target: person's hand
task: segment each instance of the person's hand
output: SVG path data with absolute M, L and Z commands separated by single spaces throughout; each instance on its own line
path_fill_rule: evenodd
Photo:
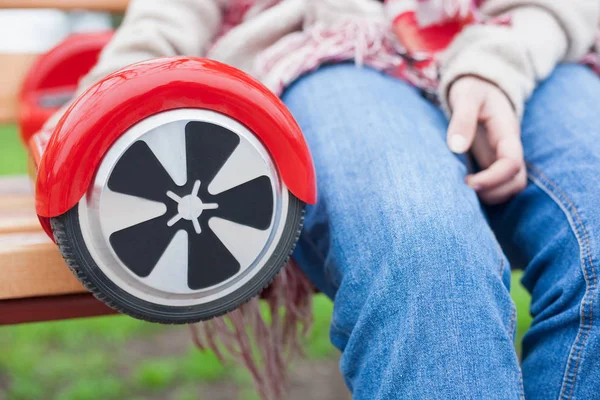
M 498 88 L 492 84 L 471 76 L 461 78 L 452 85 L 449 94 L 449 102 L 452 109 L 452 116 L 449 124 L 447 141 L 451 150 L 456 153 L 463 153 L 471 150 L 472 154 L 483 171 L 467 176 L 466 183 L 476 191 L 482 201 L 488 204 L 498 204 L 506 201 L 524 189 L 527 184 L 527 178 L 520 133 L 519 120 L 507 96 Z

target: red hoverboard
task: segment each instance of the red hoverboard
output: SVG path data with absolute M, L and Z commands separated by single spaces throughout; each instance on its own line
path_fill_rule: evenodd
M 46 119 L 61 106 L 70 101 L 78 80 L 92 67 L 111 34 L 75 36 L 40 58 L 25 81 L 22 94 L 21 129 L 36 168 L 36 211 L 46 232 L 54 239 L 71 270 L 82 283 L 102 301 L 121 312 L 145 320 L 166 323 L 188 323 L 215 317 L 237 308 L 264 289 L 284 265 L 296 243 L 302 224 L 305 204 L 316 202 L 315 168 L 300 129 L 283 103 L 265 87 L 237 69 L 210 60 L 182 57 L 156 59 L 128 66 L 106 77 L 77 98 L 52 132 L 38 131 Z

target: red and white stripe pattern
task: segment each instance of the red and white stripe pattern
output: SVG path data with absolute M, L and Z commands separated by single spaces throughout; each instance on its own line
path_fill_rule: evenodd
M 358 65 L 366 65 L 389 73 L 431 93 L 435 93 L 438 85 L 438 69 L 436 65 L 436 54 L 409 54 L 391 32 L 390 22 L 403 12 L 415 12 L 420 26 L 424 27 L 471 15 L 476 23 L 495 24 L 510 24 L 510 16 L 506 15 L 491 19 L 487 19 L 478 12 L 478 7 L 486 0 L 386 0 L 385 5 L 388 22 L 384 23 L 354 19 L 345 20 L 333 25 L 325 25 L 317 23 L 303 30 L 286 36 L 262 53 L 256 61 L 254 73 L 271 89 L 278 95 L 298 77 L 313 70 L 326 63 L 349 61 L 353 61 Z M 250 17 L 280 2 L 282 0 L 229 0 L 225 15 L 225 32 Z M 581 61 L 600 72 L 600 57 L 597 52 L 592 52 Z

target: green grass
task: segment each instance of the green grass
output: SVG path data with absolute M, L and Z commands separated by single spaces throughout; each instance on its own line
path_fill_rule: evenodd
M 135 345 L 149 343 L 179 327 L 167 327 L 142 322 L 123 316 L 113 316 L 78 320 L 0 327 L 0 400 L 21 400 L 55 399 L 62 400 L 110 400 L 155 398 L 181 400 L 198 399 L 198 383 L 210 384 L 223 381 L 234 382 L 241 387 L 240 398 L 244 400 L 256 399 L 248 374 L 239 369 L 221 365 L 213 353 L 202 353 L 189 346 L 180 353 L 156 356 L 134 352 Z M 307 357 L 317 360 L 337 356 L 337 352 L 329 342 L 329 325 L 333 307 L 331 302 L 322 295 L 314 298 L 315 323 L 306 348 Z M 26 172 L 25 153 L 14 127 L 0 126 L 0 175 L 21 174 Z M 518 309 L 517 349 L 520 350 L 520 341 L 530 322 L 528 310 L 529 296 L 518 282 L 521 273 L 515 272 L 513 276 L 512 294 Z
M 4 126 L 0 125 L 0 175 L 24 174 L 26 171 L 26 154 L 22 143 L 19 137 L 17 128 L 13 125 Z
M 316 296 L 313 300 L 314 316 L 314 322 L 312 331 L 310 333 L 309 339 L 306 348 L 306 355 L 312 359 L 318 359 L 330 357 L 338 351 L 333 348 L 329 340 L 329 327 L 334 304 L 325 296 Z
M 158 391 L 167 388 L 174 383 L 177 376 L 177 361 L 166 358 L 164 359 L 149 360 L 140 364 L 136 369 L 134 375 L 134 380 L 139 387 Z
M 134 340 L 142 340 L 160 332 L 162 327 L 137 321 L 127 317 L 120 316 L 14 326 L 0 328 L 0 376 L 5 376 L 10 383 L 7 393 L 7 399 L 45 399 L 52 392 L 57 399 L 120 399 L 126 383 L 115 373 L 119 367 L 121 349 Z
M 0 379 L 9 382 L 4 392 L 0 382 L 0 399 L 4 393 L 7 400 L 37 400 L 52 398 L 67 400 L 117 399 L 156 396 L 161 399 L 163 393 L 172 393 L 171 398 L 197 398 L 197 384 L 223 381 L 234 382 L 242 389 L 241 398 L 251 397 L 252 389 L 248 373 L 239 368 L 221 364 L 213 353 L 198 351 L 190 345 L 183 352 L 155 357 L 128 350 L 135 344 L 145 341 L 150 341 L 173 330 L 185 328 L 162 326 L 138 321 L 125 316 L 113 316 L 76 320 L 0 327 Z M 335 356 L 336 352 L 328 341 L 328 327 L 332 302 L 319 295 L 315 299 L 315 329 L 312 333 L 307 347 L 310 358 L 321 358 Z
M 203 354 L 190 346 L 184 352 L 155 357 L 136 353 L 128 354 L 128 349 L 135 343 L 150 340 L 180 327 L 166 327 L 142 322 L 123 316 L 106 317 L 5 327 L 0 327 L 0 379 L 8 382 L 5 392 L 6 400 L 39 400 L 51 398 L 63 400 L 111 400 L 155 397 L 161 398 L 169 392 L 169 398 L 185 400 L 197 397 L 199 383 L 231 382 L 241 388 L 240 399 L 247 400 L 255 398 L 248 373 L 240 368 L 220 364 L 215 355 L 209 352 Z M 314 301 L 315 324 L 308 341 L 306 351 L 309 359 L 318 360 L 331 357 L 336 357 L 338 353 L 329 342 L 328 334 L 332 303 L 320 294 Z M 520 286 L 515 285 L 513 295 L 519 307 L 519 337 L 523 334 L 529 321 L 524 310 L 527 306 L 528 296 Z M 0 398 L 2 398 L 2 384 L 0 383 Z

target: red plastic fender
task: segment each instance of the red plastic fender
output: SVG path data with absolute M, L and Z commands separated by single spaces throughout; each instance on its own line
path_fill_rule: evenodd
M 19 125 L 23 142 L 27 143 L 31 136 L 40 129 L 47 119 L 61 107 L 49 107 L 42 104 L 43 99 L 49 95 L 68 96 L 75 92 L 79 80 L 90 71 L 97 62 L 100 52 L 109 41 L 113 34 L 112 30 L 98 33 L 75 34 L 70 36 L 53 49 L 37 58 L 35 62 L 29 70 L 22 84 L 19 96 Z
M 256 135 L 270 152 L 285 184 L 292 193 L 304 202 L 314 204 L 316 200 L 316 178 L 311 156 L 301 131 L 291 114 L 277 96 L 248 75 L 232 67 L 210 60 L 185 57 L 155 59 L 131 65 L 108 76 L 83 93 L 71 106 L 59 122 L 40 161 L 36 183 L 36 211 L 42 220 L 61 215 L 76 205 L 88 189 L 97 168 L 106 152 L 117 139 L 133 125 L 150 116 L 164 111 L 185 108 L 209 109 L 226 115 L 240 122 Z

